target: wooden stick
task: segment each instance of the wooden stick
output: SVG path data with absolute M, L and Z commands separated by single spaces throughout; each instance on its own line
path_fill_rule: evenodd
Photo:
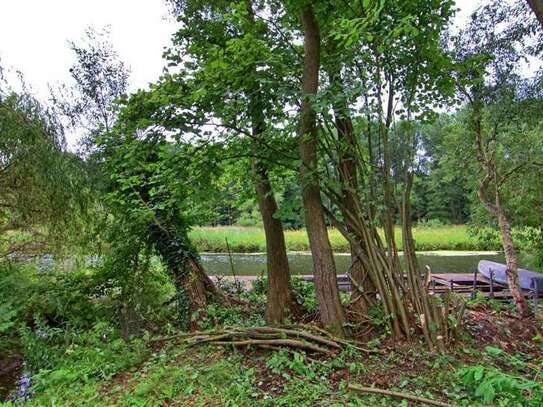
M 251 328 L 259 332 L 268 332 L 272 333 L 276 332 L 285 334 L 287 336 L 295 336 L 299 338 L 309 339 L 309 340 L 323 344 L 324 344 L 333 348 L 340 349 L 341 347 L 336 341 L 325 338 L 321 336 L 314 335 L 308 332 L 282 328 L 264 327 Z
M 417 396 L 404 393 L 398 392 L 382 389 L 370 387 L 365 387 L 352 384 L 348 384 L 347 389 L 363 393 L 372 393 L 390 396 L 405 399 L 419 402 L 424 403 L 429 405 L 433 405 L 443 407 L 453 407 L 453 405 L 439 401 L 434 400 Z
M 384 350 L 376 349 L 368 349 L 358 346 L 357 342 L 343 339 L 336 337 L 329 332 L 323 329 L 316 326 L 312 325 L 301 324 L 300 326 L 308 330 L 312 329 L 327 336 L 329 338 L 338 343 L 355 348 L 356 350 L 367 353 L 384 354 L 385 352 Z
M 265 340 L 257 339 L 247 339 L 249 340 L 229 341 L 213 341 L 205 342 L 213 345 L 217 345 L 222 346 L 226 345 L 241 346 L 249 346 L 253 345 L 257 346 L 261 345 L 265 345 L 281 347 L 282 346 L 298 348 L 312 351 L 322 353 L 329 355 L 333 355 L 333 352 L 313 344 L 296 340 L 288 339 L 269 339 Z

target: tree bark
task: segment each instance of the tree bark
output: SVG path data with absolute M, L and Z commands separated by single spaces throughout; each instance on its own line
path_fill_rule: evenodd
M 506 215 L 503 207 L 501 203 L 501 199 L 499 191 L 496 191 L 496 215 L 501 233 L 502 245 L 504 250 L 506 261 L 506 275 L 510 292 L 514 299 L 516 306 L 518 315 L 523 318 L 529 316 L 531 312 L 525 299 L 520 287 L 518 272 L 518 260 L 517 255 L 511 236 L 510 227 L 510 223 Z
M 318 25 L 311 4 L 303 7 L 301 18 L 304 31 L 304 61 L 302 87 L 301 120 L 300 127 L 299 147 L 301 162 L 300 173 L 302 184 L 302 196 L 306 225 L 314 266 L 316 296 L 318 301 L 321 324 L 337 334 L 343 334 L 343 326 L 345 318 L 339 295 L 335 264 L 326 226 L 319 182 L 315 173 L 317 169 L 317 136 L 316 117 L 310 98 L 316 95 L 318 90 L 320 59 L 320 34 Z
M 292 294 L 290 282 L 290 274 L 283 227 L 281 220 L 274 217 L 278 208 L 268 176 L 265 168 L 255 156 L 252 161 L 253 172 L 255 179 L 255 187 L 258 199 L 259 208 L 262 218 L 266 239 L 267 269 L 268 282 L 267 297 L 267 303 L 265 315 L 266 323 L 271 325 L 282 323 L 287 315 L 287 310 L 290 309 L 293 314 L 297 314 L 296 304 Z
M 279 208 L 275 199 L 265 163 L 258 156 L 258 142 L 263 137 L 266 126 L 261 101 L 263 96 L 260 87 L 257 83 L 251 91 L 249 99 L 252 124 L 253 146 L 252 168 L 254 183 L 266 239 L 267 269 L 268 284 L 267 295 L 267 303 L 265 315 L 266 323 L 271 325 L 283 323 L 289 309 L 294 315 L 299 312 L 290 286 L 290 274 L 283 227 L 281 220 L 274 216 Z M 249 18 L 254 26 L 254 12 L 251 0 L 246 0 L 245 4 Z M 256 66 L 251 74 L 257 75 Z
M 523 318 L 529 315 L 530 311 L 528 305 L 520 288 L 518 273 L 518 262 L 515 248 L 511 237 L 510 228 L 510 223 L 505 213 L 501 200 L 501 196 L 499 188 L 499 181 L 494 157 L 492 152 L 487 150 L 483 141 L 483 133 L 481 109 L 481 105 L 479 100 L 475 100 L 472 104 L 473 108 L 473 116 L 475 139 L 475 146 L 477 155 L 477 159 L 481 165 L 484 172 L 485 176 L 479 185 L 477 193 L 480 201 L 488 212 L 496 218 L 499 224 L 502 243 L 506 259 L 506 273 L 509 289 L 514 300 L 519 317 Z M 487 197 L 487 191 L 492 181 L 494 181 L 494 205 Z
M 527 2 L 530 7 L 534 13 L 542 29 L 543 29 L 543 0 L 527 0 Z

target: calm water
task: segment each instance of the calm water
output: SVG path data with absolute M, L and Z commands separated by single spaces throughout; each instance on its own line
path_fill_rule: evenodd
M 419 254 L 418 258 L 421 265 L 429 265 L 434 273 L 464 273 L 473 272 L 477 266 L 478 262 L 483 259 L 504 262 L 504 258 L 503 254 L 490 253 L 450 252 L 437 252 L 435 253 L 429 253 Z M 264 274 L 266 270 L 266 255 L 262 254 L 232 254 L 232 258 L 234 269 L 236 275 L 257 275 Z M 222 254 L 205 254 L 201 256 L 205 267 L 209 274 L 218 275 L 232 275 L 229 255 L 220 253 Z M 313 269 L 311 255 L 310 253 L 289 253 L 289 262 L 292 275 L 313 274 Z M 338 274 L 346 273 L 350 264 L 350 256 L 343 254 L 336 254 L 335 257 Z

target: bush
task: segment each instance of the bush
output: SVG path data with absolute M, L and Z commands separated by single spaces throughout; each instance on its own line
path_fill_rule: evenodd
M 291 281 L 292 289 L 295 295 L 297 303 L 301 305 L 309 312 L 314 312 L 318 309 L 315 292 L 315 288 L 313 283 L 309 282 L 298 276 L 292 276 Z M 266 276 L 261 276 L 253 282 L 253 294 L 266 296 L 268 284 L 268 280 Z
M 430 228 L 439 228 L 444 226 L 445 224 L 442 220 L 438 219 L 424 219 L 419 222 L 418 222 L 417 226 L 423 228 L 421 227 Z
M 149 354 L 144 342 L 140 340 L 126 342 L 119 337 L 119 331 L 109 323 L 104 321 L 96 323 L 91 329 L 83 330 L 64 330 L 41 325 L 35 330 L 25 328 L 21 330 L 21 337 L 27 365 L 33 372 L 32 377 L 32 391 L 36 393 L 36 403 L 40 405 L 40 396 L 47 400 L 56 399 L 63 396 L 59 391 L 77 394 L 88 384 L 92 384 L 102 380 L 108 380 L 119 371 L 125 370 L 142 362 Z
M 469 235 L 476 243 L 477 247 L 481 250 L 501 250 L 501 239 L 499 231 L 496 229 L 488 227 L 471 227 L 467 229 Z
M 530 227 L 526 226 L 526 227 L 517 228 L 513 228 L 511 232 L 512 238 L 518 248 L 521 250 L 529 252 L 534 252 L 543 245 L 543 231 L 538 228 Z
M 54 269 L 46 272 L 38 272 L 35 266 L 31 264 L 22 264 L 0 264 L 0 296 L 3 300 L 3 308 L 7 309 L 0 318 L 4 318 L 2 325 L 4 329 L 2 333 L 6 335 L 15 335 L 19 328 L 27 325 L 34 326 L 36 320 L 45 321 L 50 325 L 56 327 L 65 327 L 90 328 L 97 320 L 111 318 L 113 311 L 109 304 L 96 301 L 97 297 L 94 292 L 94 282 L 92 274 L 87 270 L 77 270 L 70 272 L 62 272 Z

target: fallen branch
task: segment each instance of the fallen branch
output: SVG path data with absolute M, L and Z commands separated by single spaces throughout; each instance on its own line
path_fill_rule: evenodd
M 231 341 L 208 341 L 209 344 L 216 345 L 251 346 L 258 346 L 262 345 L 280 347 L 287 347 L 298 348 L 315 352 L 322 353 L 329 355 L 333 355 L 333 352 L 326 349 L 310 343 L 291 339 L 247 339 L 249 340 Z
M 335 336 L 326 330 L 313 325 L 308 325 L 304 324 L 300 326 L 308 330 L 312 330 L 321 333 L 335 342 L 342 345 L 349 346 L 359 351 L 366 353 L 381 354 L 385 354 L 385 351 L 378 349 L 369 349 L 359 346 L 357 342 L 339 338 Z
M 232 327 L 219 330 L 201 331 L 182 333 L 165 337 L 154 338 L 149 341 L 154 342 L 158 342 L 172 340 L 177 340 L 189 346 L 195 346 L 200 344 L 244 346 L 256 346 L 266 348 L 273 348 L 277 349 L 283 347 L 294 348 L 331 355 L 337 350 L 342 349 L 342 343 L 329 337 L 298 329 L 290 329 L 275 327 Z
M 255 331 L 272 333 L 280 333 L 284 334 L 288 336 L 293 336 L 306 339 L 326 345 L 333 348 L 338 349 L 342 347 L 335 341 L 303 331 L 294 330 L 290 329 L 279 328 L 267 327 L 259 327 L 255 329 L 254 327 Z
M 433 405 L 443 407 L 453 407 L 453 405 L 447 403 L 413 395 L 404 393 L 398 392 L 382 389 L 370 387 L 365 387 L 352 384 L 348 384 L 347 389 L 363 393 L 371 393 L 378 394 L 400 398 L 419 402 L 424 403 L 429 405 Z

